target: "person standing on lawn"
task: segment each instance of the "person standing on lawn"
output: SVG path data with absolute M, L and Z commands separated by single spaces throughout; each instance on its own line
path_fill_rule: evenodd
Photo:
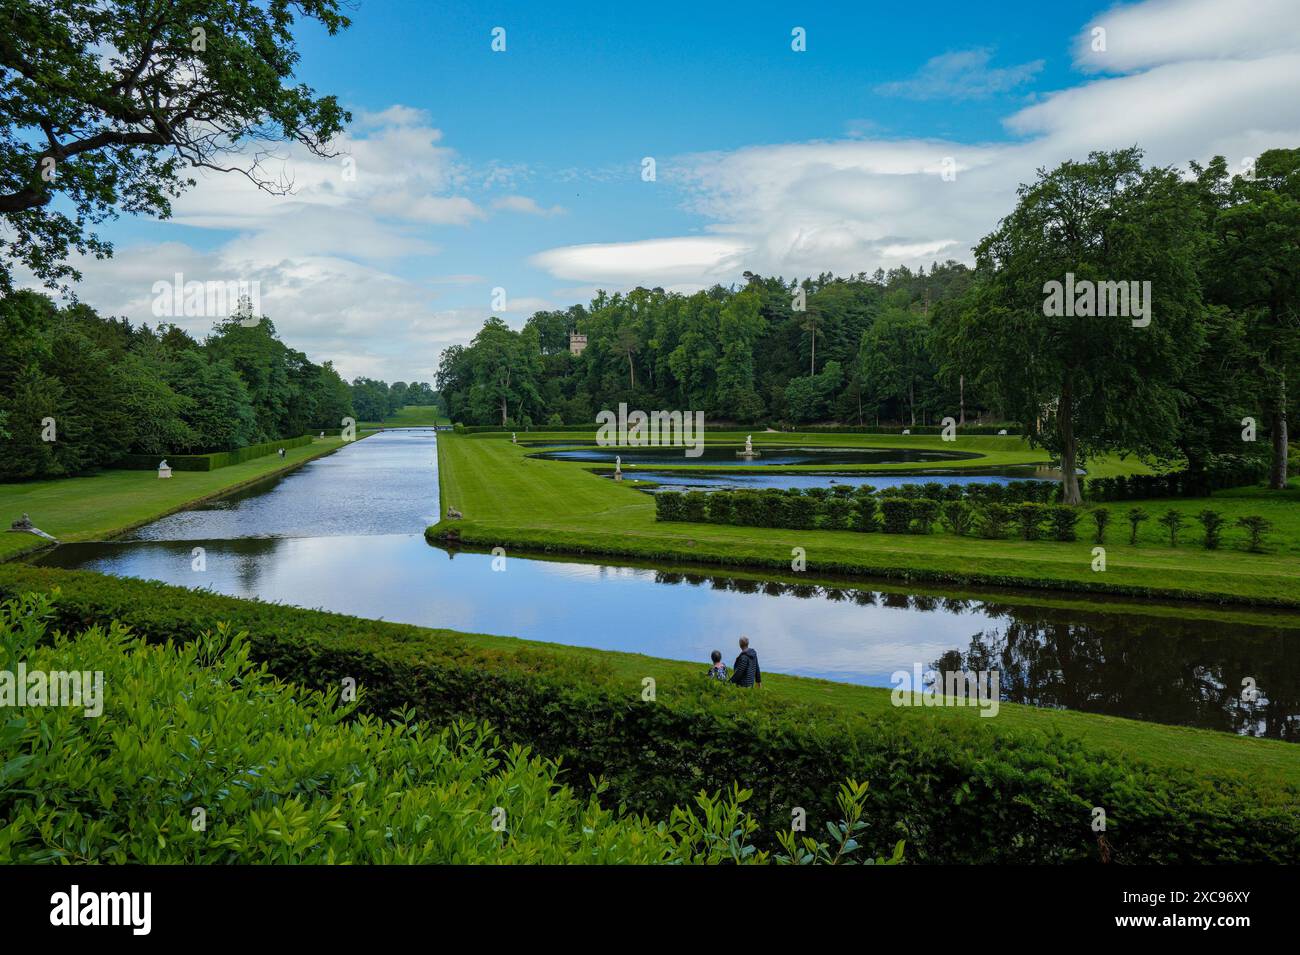
M 761 688 L 761 674 L 756 651 L 749 648 L 749 638 L 742 635 L 739 640 L 740 653 L 736 659 L 733 669 L 733 673 L 730 682 L 741 687 L 754 687 Z

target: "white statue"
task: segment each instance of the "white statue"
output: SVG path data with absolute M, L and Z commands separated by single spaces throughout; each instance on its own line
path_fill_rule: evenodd
M 745 450 L 747 454 L 752 454 L 752 435 L 747 435 L 745 443 Z
M 160 462 L 158 469 L 161 471 L 170 468 L 165 459 Z
M 517 437 L 515 432 L 512 432 L 512 444 L 517 444 Z
M 614 474 L 614 480 L 621 481 L 623 477 L 621 470 L 621 456 L 616 455 L 616 466 Z

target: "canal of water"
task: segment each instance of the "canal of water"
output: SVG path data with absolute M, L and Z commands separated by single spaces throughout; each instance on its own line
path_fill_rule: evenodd
M 739 634 L 749 635 L 765 670 L 875 686 L 890 686 L 892 673 L 922 667 L 1000 670 L 1003 700 L 1300 741 L 1300 631 L 1285 624 L 1228 625 L 1152 606 L 1150 613 L 1055 608 L 1013 593 L 986 591 L 959 598 L 850 581 L 834 586 L 791 585 L 735 575 L 508 556 L 500 571 L 489 554 L 450 551 L 427 543 L 421 532 L 438 517 L 436 436 L 430 429 L 383 431 L 281 477 L 161 519 L 118 541 L 61 545 L 35 560 L 46 565 L 86 569 L 378 619 L 519 637 L 705 663 L 714 648 L 730 663 Z M 1262 690 L 1257 701 L 1243 702 L 1240 688 L 1248 677 Z M 204 548 L 204 571 L 193 570 L 195 547 Z

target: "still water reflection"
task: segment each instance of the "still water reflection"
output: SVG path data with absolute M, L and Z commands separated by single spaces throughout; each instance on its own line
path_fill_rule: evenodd
M 1290 621 L 1246 626 L 1180 616 L 1045 608 L 1000 592 L 967 599 L 866 588 L 784 584 L 753 579 L 510 556 L 499 572 L 488 554 L 448 551 L 428 544 L 419 531 L 437 517 L 436 441 L 431 433 L 385 432 L 232 498 L 155 522 L 131 540 L 60 546 L 39 559 L 43 564 L 135 577 L 367 617 L 702 662 L 715 647 L 730 661 L 739 634 L 750 636 L 766 670 L 885 687 L 894 671 L 915 666 L 1000 670 L 1003 699 L 1293 740 L 1300 739 L 1300 631 Z M 1262 691 L 1258 702 L 1241 702 L 1242 679 L 1252 677 Z M 206 571 L 192 570 L 192 550 L 205 548 Z

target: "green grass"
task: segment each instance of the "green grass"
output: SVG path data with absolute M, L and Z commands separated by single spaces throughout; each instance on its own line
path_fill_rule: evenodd
M 362 422 L 357 426 L 361 428 L 391 428 L 414 427 L 430 427 L 450 424 L 449 419 L 438 414 L 436 408 L 432 406 L 412 406 L 408 405 L 399 410 L 393 415 L 380 422 Z
M 273 454 L 209 472 L 174 471 L 172 479 L 159 479 L 153 471 L 107 470 L 91 476 L 0 485 L 0 521 L 4 529 L 26 512 L 36 526 L 64 542 L 100 540 L 119 534 L 189 505 L 286 470 L 338 449 L 344 443 L 337 437 L 326 437 L 301 447 L 287 449 L 284 460 Z M 0 561 L 47 546 L 45 541 L 33 535 L 0 532 Z
M 501 437 L 445 434 L 438 440 L 442 505 L 459 508 L 466 519 L 434 525 L 431 536 L 454 526 L 466 543 L 555 551 L 789 569 L 793 547 L 805 548 L 808 572 L 845 573 L 971 585 L 997 584 L 1183 599 L 1300 607 L 1300 487 L 1277 493 L 1254 488 L 1219 493 L 1210 499 L 1168 499 L 1108 504 L 1114 518 L 1106 540 L 1107 570 L 1094 573 L 1090 520 L 1081 521 L 1079 542 L 987 540 L 937 533 L 930 535 L 863 534 L 849 531 L 795 530 L 655 522 L 652 498 L 636 490 L 632 467 L 621 485 L 596 475 L 609 467 L 531 458 L 532 450 Z M 1274 524 L 1266 554 L 1246 553 L 1241 530 L 1228 526 L 1220 551 L 1204 550 L 1194 515 L 1207 506 L 1220 510 L 1230 522 L 1244 514 L 1262 514 Z M 812 445 L 818 439 L 840 446 L 901 446 L 896 436 L 800 435 L 797 443 Z M 946 446 L 1008 456 L 1035 453 L 1009 446 L 1016 438 L 973 437 Z M 1189 519 L 1179 547 L 1171 548 L 1154 517 L 1173 508 Z M 1130 546 L 1124 514 L 1133 506 L 1144 506 L 1153 516 L 1140 530 L 1137 546 Z M 938 446 L 939 438 L 910 435 L 912 447 Z M 791 443 L 792 436 L 764 434 L 762 443 Z M 563 440 L 573 435 L 529 434 L 529 439 Z M 1101 462 L 1112 468 L 1132 468 L 1132 462 Z
M 429 531 L 455 527 L 469 544 L 514 545 L 533 552 L 603 553 L 654 559 L 657 567 L 672 559 L 699 570 L 699 562 L 785 567 L 782 579 L 819 584 L 834 579 L 819 573 L 819 563 L 849 564 L 868 574 L 884 565 L 914 569 L 939 568 L 978 578 L 989 573 L 1036 582 L 1097 584 L 1090 567 L 1092 543 L 969 540 L 945 535 L 922 536 L 798 531 L 655 522 L 653 502 L 629 480 L 620 485 L 597 476 L 580 464 L 528 458 L 529 449 L 499 440 L 444 434 L 439 438 L 439 472 L 443 507 L 456 506 L 466 519 L 442 523 Z M 1171 549 L 1158 543 L 1157 527 L 1146 526 L 1135 549 L 1127 544 L 1127 526 L 1113 526 L 1108 535 L 1108 571 L 1119 583 L 1174 590 L 1193 598 L 1208 596 L 1211 585 L 1227 596 L 1293 596 L 1300 591 L 1300 505 L 1295 490 L 1276 497 L 1251 489 L 1216 494 L 1212 505 L 1226 513 L 1252 511 L 1266 514 L 1279 526 L 1273 537 L 1284 541 L 1275 554 L 1255 555 L 1233 551 L 1206 552 L 1197 545 Z M 1300 762 L 1293 744 L 1087 713 L 1004 704 L 995 722 L 998 730 L 1058 731 L 1105 750 L 1125 753 L 1159 766 L 1196 768 L 1212 774 L 1260 774 L 1259 778 L 1300 785 Z M 890 690 L 766 673 L 763 692 L 775 699 L 824 704 L 850 714 L 893 712 L 900 719 L 980 719 L 966 708 L 892 708 Z M 1016 601 L 1090 611 L 1202 618 L 1226 626 L 1248 623 L 1300 627 L 1300 613 L 1207 604 L 1162 604 L 1122 597 L 1035 593 Z M 653 675 L 661 688 L 700 679 L 701 665 L 630 654 L 546 645 L 551 653 L 572 655 L 575 667 L 596 652 L 601 662 L 632 682 Z M 1161 500 L 1146 504 L 1153 513 L 1173 507 L 1193 514 L 1211 503 L 1203 500 Z M 503 650 L 534 642 L 471 634 L 464 639 Z M 796 575 L 789 571 L 791 545 L 808 548 L 808 572 Z M 772 572 L 728 571 L 729 575 L 771 578 Z M 962 596 L 961 587 L 944 586 L 944 595 Z M 909 582 L 907 592 L 923 592 L 928 588 Z M 878 446 L 897 446 L 892 436 L 886 437 Z M 1126 502 L 1111 507 L 1118 512 L 1134 505 Z M 882 591 L 903 586 L 872 584 Z M 842 439 L 862 436 L 809 436 Z

